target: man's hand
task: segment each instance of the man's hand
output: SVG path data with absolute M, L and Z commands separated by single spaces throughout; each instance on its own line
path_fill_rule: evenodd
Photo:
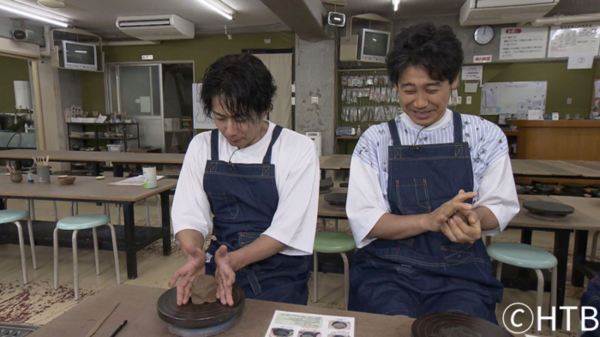
M 459 211 L 470 211 L 474 207 L 470 204 L 464 202 L 467 200 L 477 196 L 477 192 L 464 192 L 464 190 L 460 190 L 458 194 L 454 198 L 443 204 L 430 214 L 426 225 L 428 230 L 432 232 L 439 232 L 442 226 Z
M 196 276 L 197 275 L 205 273 L 205 266 L 206 256 L 205 252 L 198 248 L 191 246 L 184 246 L 183 248 L 187 252 L 188 261 L 184 266 L 175 272 L 174 272 L 171 280 L 169 284 L 171 288 L 177 284 L 177 305 L 179 306 L 187 304 L 190 298 L 192 290 L 192 283 Z
M 442 231 L 452 242 L 459 243 L 467 243 L 472 244 L 477 240 L 481 238 L 481 225 L 479 217 L 476 212 L 470 210 L 468 211 L 460 211 L 449 219 L 447 223 L 441 226 Z
M 215 254 L 215 261 L 216 265 L 215 278 L 217 282 L 217 291 L 216 295 L 217 299 L 220 299 L 222 304 L 225 305 L 233 306 L 232 288 L 235 281 L 236 275 L 232 265 L 231 257 L 227 251 L 227 247 L 223 245 L 219 248 Z

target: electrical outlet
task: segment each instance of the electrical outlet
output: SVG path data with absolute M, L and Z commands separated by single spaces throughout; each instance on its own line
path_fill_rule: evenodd
M 319 97 L 315 96 L 312 96 L 311 99 L 311 104 L 318 104 L 319 102 Z
M 568 96 L 566 104 L 569 105 L 573 104 L 572 103 L 572 99 L 573 98 L 569 97 Z
M 466 96 L 466 103 L 467 105 L 471 105 L 472 103 L 472 96 Z
M 461 105 L 462 103 L 462 96 L 457 96 L 457 105 Z

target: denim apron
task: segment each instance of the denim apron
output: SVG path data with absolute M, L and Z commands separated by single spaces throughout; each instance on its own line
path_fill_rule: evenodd
M 275 179 L 275 165 L 271 164 L 272 148 L 283 128 L 276 126 L 262 164 L 234 164 L 219 160 L 219 153 L 218 149 L 219 133 L 217 129 L 213 130 L 211 136 L 211 160 L 207 161 L 203 182 L 213 215 L 213 234 L 217 239 L 211 242 L 207 252 L 214 256 L 221 244 L 227 246 L 229 252 L 237 250 L 251 243 L 270 227 L 274 215 L 277 209 L 279 199 Z M 246 298 L 306 305 L 308 298 L 308 282 L 310 275 L 310 256 L 289 256 L 278 253 L 266 259 L 246 266 L 236 272 L 236 284 L 244 290 Z M 216 268 L 215 260 L 213 256 L 206 264 L 206 274 L 214 275 Z
M 495 316 L 495 305 L 502 299 L 503 285 L 492 276 L 490 259 L 481 238 L 472 244 L 453 243 L 441 232 L 424 232 L 414 237 L 400 240 L 389 240 L 377 239 L 361 249 L 354 256 L 351 270 L 349 309 L 359 311 L 393 315 L 401 315 L 417 318 L 428 313 L 445 312 L 462 313 L 482 318 L 497 324 Z M 468 142 L 463 142 L 461 114 L 453 111 L 454 143 L 408 146 L 401 146 L 397 125 L 393 119 L 388 124 L 394 144 L 388 148 L 389 161 L 388 168 L 388 199 L 393 215 L 409 215 L 430 213 L 455 196 L 459 190 L 473 191 L 473 172 Z

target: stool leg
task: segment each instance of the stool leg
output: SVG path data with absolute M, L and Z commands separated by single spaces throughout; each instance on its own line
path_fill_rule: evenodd
M 317 285 L 318 271 L 318 260 L 317 253 L 315 250 L 313 253 L 313 302 L 316 303 L 318 302 L 318 289 Z
M 71 216 L 74 216 L 75 215 L 74 210 L 74 206 L 75 202 L 71 202 L 70 207 Z
M 78 212 L 78 202 L 75 202 L 75 215 L 76 215 L 80 214 Z
M 100 274 L 99 259 L 98 246 L 97 231 L 95 227 L 93 229 L 93 234 L 94 254 L 95 258 L 96 274 L 98 275 Z
M 116 235 L 114 227 L 112 224 L 108 223 L 107 226 L 109 226 L 111 231 L 111 235 L 113 247 L 113 253 L 115 261 L 115 266 L 117 282 L 119 284 L 121 283 L 120 274 L 120 268 L 118 256 L 118 249 Z
M 145 204 L 146 218 L 146 226 L 149 227 L 150 225 L 150 217 L 148 201 L 147 199 L 144 199 Z
M 31 218 L 28 218 L 27 221 L 29 235 L 30 243 L 31 255 L 32 253 L 33 269 L 36 270 L 37 268 L 37 262 L 35 250 L 34 238 Z
M 24 244 L 23 233 L 22 228 L 20 222 L 16 221 L 13 223 L 17 226 L 19 242 L 21 258 L 22 267 L 23 279 L 23 284 L 27 284 L 28 283 L 27 278 L 27 271 L 25 255 Z
M 157 204 L 158 214 L 158 218 L 160 222 L 162 218 L 162 213 L 160 200 L 160 196 L 161 195 L 157 194 L 155 196 Z
M 58 222 L 58 214 L 56 201 L 53 201 L 53 205 L 55 218 L 55 222 Z
M 543 274 L 540 269 L 535 269 L 538 278 L 537 293 L 536 308 L 533 313 L 537 313 L 537 307 L 541 308 L 543 304 L 544 284 L 544 278 Z M 538 328 L 538 323 L 534 316 L 534 330 L 536 334 L 540 334 L 540 330 Z
M 32 220 L 35 220 L 36 216 L 35 218 L 35 208 L 34 201 L 35 200 L 31 199 L 29 204 L 30 208 L 30 216 Z
M 120 225 L 121 225 L 121 205 L 117 204 L 116 207 L 117 205 L 117 224 Z
M 501 281 L 502 267 L 502 262 L 498 261 L 497 262 L 496 277 L 498 281 Z
M 600 231 L 596 231 L 593 237 L 591 255 L 591 261 L 595 261 L 596 259 L 596 255 L 598 240 L 599 234 L 600 236 Z
M 349 289 L 349 266 L 348 259 L 345 253 L 339 253 L 342 257 L 344 264 L 344 275 L 345 295 L 345 310 L 348 310 Z
M 336 232 L 340 231 L 338 229 L 338 219 L 335 219 L 335 232 Z
M 56 227 L 53 232 L 53 241 L 54 261 L 54 289 L 58 289 L 58 233 L 59 229 L 60 228 Z
M 110 209 L 109 205 L 105 203 L 104 206 L 104 214 L 108 216 L 110 221 L 111 214 L 110 213 Z
M 78 232 L 79 231 L 75 230 L 72 235 L 72 242 L 73 258 L 73 262 L 74 284 L 74 290 L 75 300 L 79 300 L 78 278 L 78 266 L 77 245 L 77 236 Z
M 557 266 L 555 266 L 552 270 L 551 291 L 551 301 L 550 299 L 551 304 L 551 308 L 556 307 L 557 297 Z M 556 331 L 552 331 L 551 334 L 554 337 L 556 336 Z

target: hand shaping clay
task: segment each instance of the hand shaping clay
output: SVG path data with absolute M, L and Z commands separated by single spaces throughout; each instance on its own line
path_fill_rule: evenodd
M 216 295 L 217 283 L 214 277 L 211 275 L 202 274 L 197 276 L 192 283 L 192 303 L 196 305 L 207 303 L 211 303 L 216 302 Z

